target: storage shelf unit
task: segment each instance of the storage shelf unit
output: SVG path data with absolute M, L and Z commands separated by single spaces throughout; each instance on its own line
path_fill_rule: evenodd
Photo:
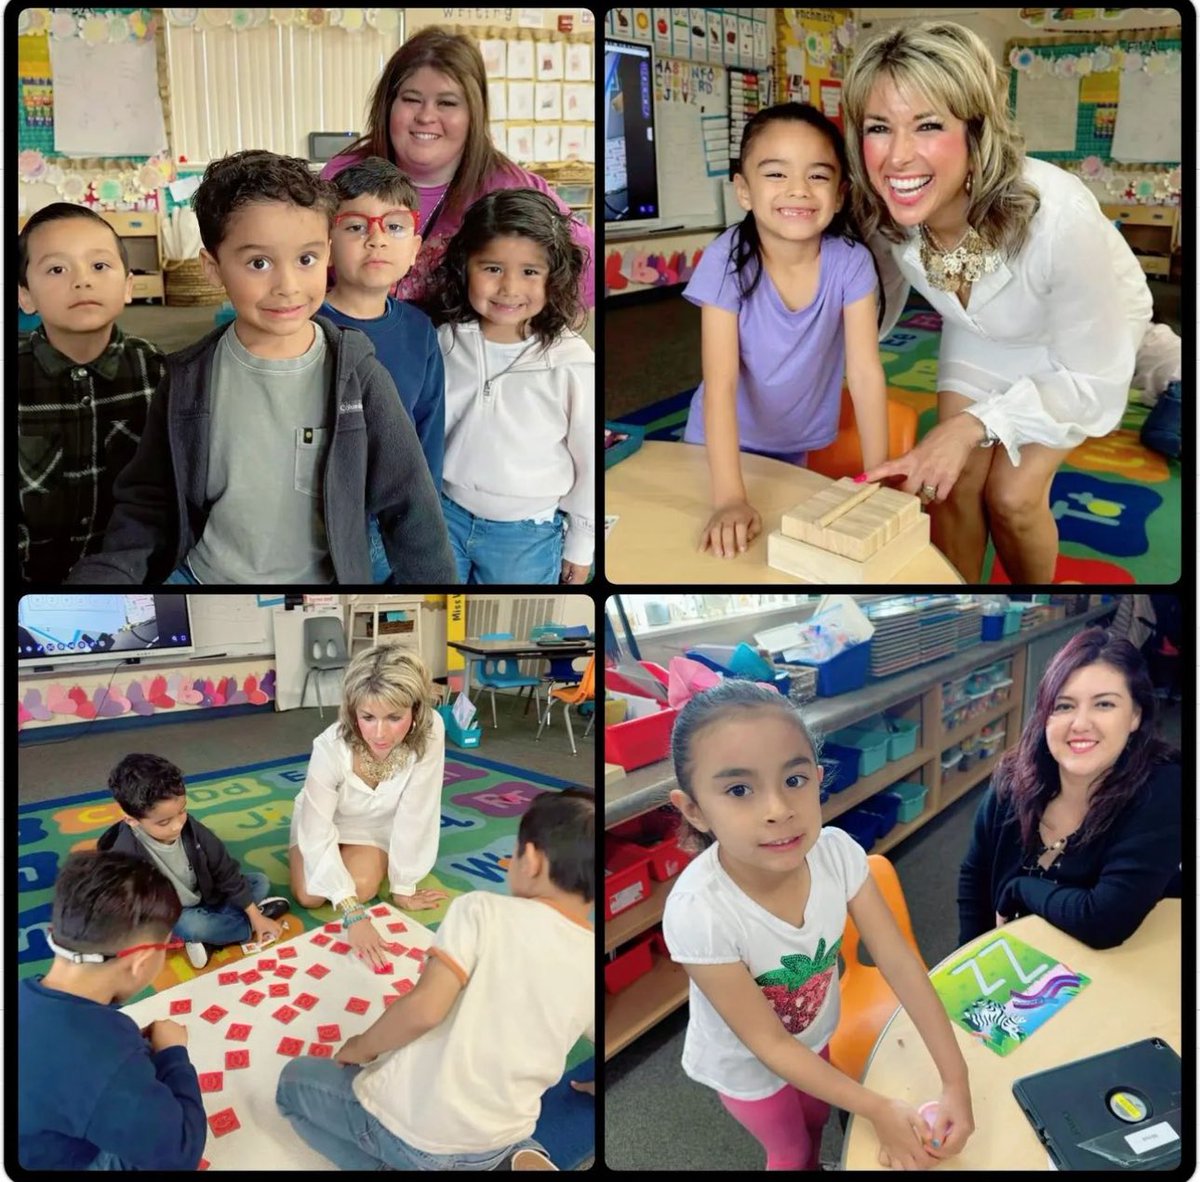
M 866 690 L 813 702 L 802 708 L 824 734 L 884 710 L 921 723 L 918 749 L 859 780 L 844 792 L 831 795 L 821 809 L 824 825 L 899 780 L 920 780 L 928 790 L 922 814 L 911 822 L 898 824 L 872 847 L 870 854 L 885 854 L 921 828 L 991 774 L 999 761 L 1001 751 L 964 770 L 943 771 L 940 760 L 944 751 L 992 723 L 1003 721 L 1007 745 L 1015 743 L 1023 725 L 1028 642 L 1058 630 L 1076 629 L 1103 612 L 1093 610 L 1083 615 L 1050 622 L 995 644 L 985 644 L 894 678 L 871 683 Z M 605 1055 L 608 1059 L 688 1000 L 688 979 L 682 967 L 656 954 L 651 971 L 619 994 L 606 994 Z M 943 727 L 942 681 L 1004 657 L 1013 660 L 1008 699 L 953 728 Z M 637 770 L 606 786 L 606 828 L 661 806 L 674 782 L 668 761 Z M 605 924 L 605 954 L 631 941 L 661 921 L 667 897 L 676 879 L 654 883 L 649 898 Z M 627 800 L 632 794 L 638 798 L 632 810 Z M 890 693 L 889 681 L 903 696 Z
M 1119 223 L 1121 232 L 1133 251 L 1146 274 L 1169 279 L 1173 254 L 1178 247 L 1179 211 L 1177 207 L 1145 205 L 1116 205 L 1106 204 L 1101 207 L 1108 218 Z
M 351 596 L 347 604 L 345 625 L 348 650 L 351 656 L 361 649 L 376 644 L 398 644 L 411 649 L 420 657 L 422 650 L 422 615 L 425 605 L 424 596 Z M 407 621 L 388 621 L 388 613 L 401 613 L 407 614 Z

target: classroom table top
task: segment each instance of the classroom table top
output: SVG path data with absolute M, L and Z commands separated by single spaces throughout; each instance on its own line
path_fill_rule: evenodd
M 696 552 L 699 534 L 712 512 L 709 499 L 710 476 L 703 446 L 661 441 L 647 441 L 632 455 L 605 472 L 605 515 L 620 517 L 605 541 L 604 569 L 608 580 L 615 583 L 800 584 L 805 580 L 767 566 L 767 535 L 779 528 L 783 513 L 833 483 L 829 477 L 784 462 L 745 452 L 740 457 L 748 497 L 763 519 L 763 531 L 744 553 L 730 560 Z M 949 562 L 931 543 L 890 580 L 895 584 L 960 584 L 963 579 Z
M 508 656 L 526 658 L 544 657 L 548 659 L 559 656 L 578 656 L 593 652 L 595 645 L 593 637 L 569 638 L 563 643 L 540 645 L 530 641 L 506 640 L 486 640 L 475 638 L 447 641 L 449 646 L 462 652 L 480 656 Z
M 1013 921 L 1000 928 L 1090 978 L 1090 983 L 1022 1045 L 1003 1057 L 974 1040 L 958 1025 L 951 1025 L 968 1066 L 975 1130 L 962 1153 L 938 1166 L 936 1170 L 1049 1170 L 1050 1158 L 1011 1092 L 1016 1079 L 1147 1038 L 1160 1037 L 1183 1057 L 1191 1050 L 1182 1045 L 1181 900 L 1162 899 L 1128 940 L 1114 949 L 1094 950 L 1033 914 Z M 862 1085 L 878 1093 L 907 1101 L 916 1107 L 939 1096 L 941 1088 L 936 1068 L 908 1014 L 901 1007 L 883 1029 L 865 1069 Z M 841 1168 L 849 1170 L 878 1169 L 878 1140 L 871 1122 L 852 1115 L 846 1131 Z M 972 942 L 981 946 L 998 934 L 992 931 Z

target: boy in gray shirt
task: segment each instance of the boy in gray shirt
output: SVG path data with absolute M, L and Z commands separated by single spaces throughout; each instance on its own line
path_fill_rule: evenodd
M 136 455 L 115 483 L 115 507 L 101 551 L 73 567 L 69 583 L 370 583 L 366 516 L 377 515 L 394 584 L 454 583 L 455 571 L 438 497 L 411 421 L 404 412 L 393 383 L 366 337 L 314 314 L 324 298 L 336 193 L 300 160 L 258 150 L 233 154 L 210 164 L 193 201 L 205 248 L 200 257 L 210 282 L 224 286 L 237 314 L 235 321 L 170 357 Z

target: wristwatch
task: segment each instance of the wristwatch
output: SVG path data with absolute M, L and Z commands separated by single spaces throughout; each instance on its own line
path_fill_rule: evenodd
M 977 446 L 981 448 L 991 448 L 1000 442 L 999 436 L 985 423 L 981 420 L 979 420 L 984 432 L 984 436 Z

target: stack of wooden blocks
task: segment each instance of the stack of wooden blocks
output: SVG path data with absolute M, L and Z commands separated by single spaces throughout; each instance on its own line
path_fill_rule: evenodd
M 768 536 L 768 565 L 810 582 L 878 583 L 890 580 L 930 542 L 929 517 L 922 512 L 918 497 L 874 484 L 861 485 L 844 477 L 783 515 L 780 529 Z

